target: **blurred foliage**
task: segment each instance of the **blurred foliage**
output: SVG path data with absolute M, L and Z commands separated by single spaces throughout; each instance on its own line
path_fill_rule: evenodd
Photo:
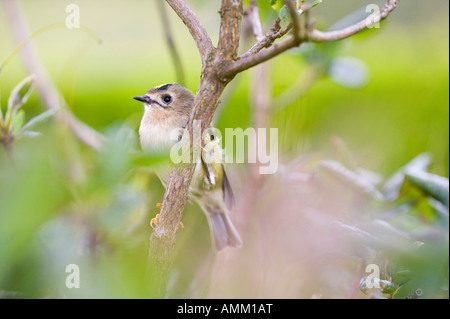
M 403 1 L 397 13 L 377 30 L 369 30 L 353 39 L 338 43 L 305 45 L 279 57 L 270 66 L 271 95 L 277 97 L 299 79 L 304 71 L 314 67 L 317 79 L 304 95 L 270 116 L 270 127 L 279 127 L 281 170 L 268 181 L 254 206 L 272 199 L 277 206 L 262 205 L 253 223 L 268 232 L 281 228 L 283 235 L 295 234 L 283 248 L 292 260 L 302 242 L 308 242 L 308 252 L 320 248 L 320 242 L 308 241 L 311 234 L 290 229 L 298 224 L 283 222 L 283 205 L 295 211 L 296 220 L 304 220 L 295 204 L 281 200 L 279 181 L 298 197 L 319 198 L 333 206 L 331 212 L 315 206 L 312 210 L 316 219 L 331 215 L 331 231 L 320 233 L 320 239 L 334 242 L 333 253 L 345 256 L 338 263 L 330 257 L 327 261 L 347 288 L 357 283 L 360 290 L 374 298 L 448 298 L 448 216 L 449 212 L 448 183 L 448 12 L 427 12 L 421 1 Z M 161 83 L 172 82 L 175 75 L 166 51 L 153 6 L 148 1 L 108 2 L 79 1 L 83 22 L 104 40 L 98 47 L 81 32 L 74 30 L 50 30 L 35 39 L 45 65 L 76 115 L 105 134 L 108 142 L 99 154 L 80 144 L 68 129 L 55 121 L 45 121 L 54 111 L 42 112 L 43 106 L 32 90 L 33 77 L 27 77 L 18 57 L 2 70 L 0 82 L 2 108 L 0 141 L 3 146 L 7 134 L 18 138 L 8 139 L 8 147 L 0 147 L 0 296 L 26 297 L 143 298 L 152 295 L 151 287 L 145 279 L 150 221 L 158 211 L 154 205 L 162 200 L 164 189 L 152 171 L 168 161 L 163 154 L 142 154 L 136 138 L 142 109 L 132 98 Z M 186 227 L 179 234 L 169 297 L 188 297 L 193 279 L 210 248 L 209 232 L 206 220 L 196 205 L 187 205 L 183 221 Z M 247 73 L 238 76 L 216 125 L 219 129 L 252 126 L 254 114 L 248 98 L 250 90 Z M 51 23 L 64 21 L 66 1 L 56 2 L 49 0 L 40 2 L 22 2 L 33 31 Z M 201 66 L 195 47 L 182 23 L 172 14 L 171 19 L 176 31 L 175 37 L 185 61 L 188 87 L 195 91 Z M 353 17 L 341 19 L 359 0 L 340 5 L 330 1 L 313 8 L 318 27 L 326 29 L 349 23 Z M 327 290 L 323 284 L 329 278 L 323 272 L 313 283 L 288 297 L 347 297 L 341 290 Z M 210 31 L 217 28 L 216 2 L 199 1 L 194 8 Z M 365 288 L 365 276 L 359 267 L 374 263 L 381 267 L 380 290 Z M 5 21 L 0 19 L 0 56 L 6 56 L 15 48 Z M 66 289 L 67 264 L 78 264 L 82 270 L 80 289 Z M 244 194 L 246 165 L 229 165 L 237 195 Z M 266 28 L 280 15 L 269 0 L 258 0 Z M 290 281 L 271 284 L 270 297 L 286 296 Z M 340 191 L 348 193 L 358 202 L 357 214 L 343 204 Z M 260 220 L 270 217 L 270 207 L 276 207 L 276 220 L 267 227 Z M 291 265 L 277 264 L 270 276 L 281 276 Z M 267 254 L 279 253 L 269 241 L 261 243 Z M 288 184 L 300 176 L 312 181 L 304 192 L 302 182 Z M 246 238 L 249 246 L 259 238 L 249 231 Z M 305 169 L 300 174 L 291 168 L 301 161 Z M 350 269 L 351 277 L 345 280 L 342 263 Z M 343 218 L 333 215 L 342 206 L 347 215 Z M 39 134 L 28 130 L 40 123 Z M 246 198 L 237 198 L 242 205 Z

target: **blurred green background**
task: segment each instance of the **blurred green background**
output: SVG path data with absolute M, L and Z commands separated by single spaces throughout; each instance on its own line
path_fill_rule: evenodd
M 370 83 L 358 90 L 345 89 L 328 79 L 319 80 L 305 97 L 281 112 L 273 124 L 280 128 L 280 139 L 288 141 L 302 153 L 327 149 L 331 135 L 337 135 L 344 139 L 364 166 L 387 175 L 420 152 L 431 151 L 435 157 L 433 172 L 448 176 L 448 1 L 439 0 L 428 6 L 418 0 L 402 1 L 400 8 L 379 29 L 347 40 L 340 55 L 357 57 L 366 63 L 370 71 Z M 130 98 L 157 85 L 176 81 L 173 65 L 165 43 L 156 5 L 153 1 L 79 1 L 82 24 L 90 28 L 103 40 L 101 46 L 81 30 L 53 29 L 41 35 L 35 40 L 44 63 L 74 112 L 85 122 L 100 129 L 116 121 L 140 115 L 142 106 Z M 172 25 L 187 77 L 186 86 L 195 92 L 200 76 L 200 61 L 194 44 L 184 26 L 169 9 Z M 32 31 L 49 24 L 65 22 L 66 17 L 65 8 L 71 1 L 20 1 Z M 232 100 L 219 122 L 219 127 L 250 127 L 247 82 L 248 73 L 238 77 L 239 84 Z M 305 65 L 299 58 L 286 54 L 271 63 L 273 94 L 277 95 L 297 79 Z M 374 1 L 347 1 L 342 2 L 328 1 L 316 8 L 318 24 L 326 28 L 356 8 L 360 8 Z M 4 71 L 0 79 L 3 106 L 10 91 L 26 74 L 18 56 Z M 215 13 L 218 5 L 213 1 L 192 1 L 192 5 L 213 37 L 217 34 L 218 22 Z M 0 56 L 5 57 L 15 46 L 6 22 L 2 16 L 0 28 Z M 39 105 L 34 101 L 27 107 L 39 112 Z
M 142 275 L 145 271 L 149 234 L 148 221 L 158 212 L 154 205 L 162 199 L 164 190 L 155 176 L 144 168 L 136 168 L 127 152 L 139 149 L 136 137 L 143 106 L 131 98 L 159 84 L 176 82 L 176 74 L 166 44 L 155 1 L 80 0 L 81 24 L 90 28 L 103 42 L 99 45 L 88 33 L 75 29 L 52 29 L 40 35 L 34 40 L 44 65 L 74 113 L 82 120 L 110 138 L 106 150 L 97 156 L 78 143 L 67 129 L 49 125 L 43 128 L 45 138 L 19 141 L 11 164 L 3 151 L 0 164 L 0 289 L 29 292 L 34 297 L 52 296 L 87 297 L 147 297 L 152 295 L 151 287 L 142 285 Z M 368 71 L 367 83 L 355 89 L 343 86 L 325 74 L 316 81 L 304 96 L 270 117 L 270 126 L 279 128 L 280 160 L 283 165 L 289 165 L 290 161 L 309 154 L 327 158 L 336 155 L 332 139 L 337 136 L 345 142 L 359 167 L 375 171 L 387 178 L 421 152 L 429 152 L 433 159 L 429 172 L 449 177 L 449 4 L 447 0 L 422 1 L 418 0 L 403 0 L 396 11 L 377 29 L 367 31 L 337 45 L 310 47 L 292 50 L 270 62 L 271 96 L 277 96 L 292 85 L 309 67 L 308 53 L 357 58 Z M 209 233 L 206 221 L 196 205 L 187 205 L 184 223 L 191 226 L 180 232 L 176 265 L 185 266 L 181 273 L 174 272 L 172 279 L 181 287 L 172 295 L 186 297 L 190 281 L 209 248 Z M 236 77 L 235 84 L 226 91 L 225 105 L 215 125 L 220 129 L 253 126 L 253 112 L 250 102 L 250 79 L 252 70 Z M 200 77 L 201 63 L 194 43 L 185 27 L 172 11 L 168 10 L 186 76 L 185 86 L 195 92 Z M 19 1 L 32 32 L 50 24 L 65 22 L 65 7 L 74 1 L 59 0 Z M 325 30 L 354 10 L 372 3 L 383 5 L 383 1 L 326 1 L 312 10 L 318 27 Z M 5 111 L 9 93 L 27 74 L 20 57 L 16 56 L 0 74 L 1 106 Z M 211 294 L 207 296 L 282 297 L 306 297 L 319 292 L 326 297 L 346 297 L 339 290 L 321 292 L 312 283 L 306 283 L 303 291 L 273 289 L 273 293 Z M 213 38 L 213 42 L 217 41 L 219 1 L 188 1 Z M 68 292 L 64 289 L 65 267 L 74 257 L 82 267 L 102 269 L 84 276 L 82 286 L 90 282 L 89 289 Z M 0 4 L 0 61 L 16 47 L 3 10 Z M 441 257 L 448 284 L 448 219 L 446 240 L 434 247 L 430 254 Z M 35 91 L 24 108 L 27 119 L 45 110 Z M 239 174 L 246 171 L 246 165 L 229 165 L 238 193 L 245 189 L 245 179 L 239 180 Z M 266 1 L 260 0 L 268 27 L 274 15 Z M 417 261 L 416 266 L 429 275 L 429 267 Z M 408 218 L 405 222 L 413 230 L 418 225 Z M 424 219 L 434 220 L 427 209 Z M 121 126 L 125 121 L 132 131 Z M 242 50 L 249 46 L 243 39 Z M 353 260 L 345 265 L 353 269 Z

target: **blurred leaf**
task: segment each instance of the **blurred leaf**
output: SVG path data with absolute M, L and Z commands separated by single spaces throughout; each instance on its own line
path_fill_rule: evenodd
M 99 154 L 98 163 L 100 178 L 96 181 L 101 181 L 103 185 L 108 188 L 120 181 L 131 168 L 132 167 L 131 152 L 133 146 L 135 142 L 135 134 L 133 130 L 126 126 L 122 126 L 119 124 L 114 124 L 108 128 L 106 133 L 107 141 L 104 148 Z
M 449 208 L 445 206 L 442 202 L 435 199 L 429 196 L 428 201 L 431 207 L 435 210 L 436 214 L 442 222 L 442 226 L 447 227 L 448 227 L 449 223 Z
M 26 276 L 25 281 L 33 279 L 29 277 L 32 272 L 36 274 L 40 269 L 39 264 L 26 264 L 30 262 L 36 262 L 36 249 L 37 242 L 31 240 L 36 230 L 44 223 L 59 213 L 59 209 L 68 203 L 69 198 L 68 185 L 66 179 L 66 162 L 60 147 L 63 143 L 52 143 L 47 139 L 40 139 L 36 141 L 25 141 L 17 145 L 14 150 L 12 162 L 0 156 L 0 201 L 1 205 L 0 214 L 0 287 L 8 289 L 3 284 L 13 281 L 15 288 L 20 290 L 17 280 L 20 280 L 20 274 L 17 270 L 21 264 L 26 268 Z M 31 289 L 29 281 L 22 283 L 26 289 Z M 36 282 L 41 277 L 33 277 Z
M 368 83 L 369 79 L 369 72 L 368 68 L 365 63 L 358 59 L 353 57 L 336 57 L 331 63 L 327 71 L 329 76 L 333 81 L 346 88 L 353 89 L 358 89 L 364 87 Z
M 280 12 L 281 9 L 285 6 L 282 0 L 270 0 L 270 4 L 273 8 L 274 9 L 278 12 Z
M 409 181 L 427 194 L 440 201 L 448 208 L 449 206 L 449 179 L 433 174 L 425 172 L 421 170 L 414 169 L 408 168 L 406 174 Z
M 344 29 L 367 18 L 370 14 L 371 13 L 366 12 L 366 7 L 362 7 L 362 8 L 356 10 L 338 21 L 328 28 L 327 31 L 332 31 Z
M 407 164 L 401 168 L 388 179 L 383 188 L 383 193 L 387 201 L 393 201 L 399 197 L 401 188 L 405 180 L 405 170 L 413 170 L 426 171 L 431 162 L 431 158 L 430 154 L 426 153 L 422 153 L 414 158 Z
M 25 131 L 22 135 L 22 137 L 28 137 L 33 138 L 42 136 L 42 133 L 33 131 Z
M 22 127 L 25 121 L 25 112 L 22 110 L 20 110 L 16 115 L 14 118 L 12 128 L 13 135 L 17 135 Z
M 381 184 L 383 181 L 383 177 L 379 174 L 375 172 L 362 168 L 357 168 L 355 172 L 370 183 L 377 186 Z
M 408 249 L 413 251 L 418 249 L 424 245 L 424 242 L 419 241 L 415 241 L 415 242 L 411 244 L 408 248 Z
M 380 285 L 382 289 L 382 293 L 392 295 L 390 294 L 395 294 L 399 287 L 394 283 L 387 280 L 380 280 Z
M 317 0 L 313 2 L 312 2 L 310 6 L 310 8 L 312 8 L 322 3 L 324 1 L 322 0 Z
M 376 257 L 377 251 L 373 248 L 378 241 L 378 239 L 369 232 L 358 227 L 353 225 L 346 224 L 342 222 L 338 221 L 334 221 L 330 224 L 336 229 L 336 238 L 340 238 L 339 241 L 342 245 L 339 245 L 339 249 L 346 255 L 354 257 L 362 258 L 364 260 L 371 260 Z
M 35 79 L 35 75 L 30 75 L 18 84 L 13 90 L 8 100 L 8 108 L 7 112 L 10 116 L 16 112 L 23 104 L 25 104 L 34 86 Z
M 279 11 L 279 17 L 283 22 L 287 22 L 292 20 L 291 15 L 287 6 L 285 5 L 283 5 Z M 297 0 L 295 1 L 296 7 L 296 11 L 297 15 L 301 15 L 303 11 L 300 9 L 300 4 L 299 0 Z M 279 0 L 273 6 L 277 11 L 280 4 L 280 3 L 283 4 L 283 1 Z
M 360 291 L 364 293 L 365 294 L 367 294 L 369 287 L 368 289 L 366 282 L 367 284 L 366 278 L 368 277 L 364 277 L 360 280 L 359 287 Z
M 327 160 L 320 162 L 319 167 L 330 173 L 337 178 L 348 185 L 353 187 L 358 190 L 368 195 L 374 199 L 380 201 L 384 201 L 383 196 L 374 185 L 363 177 L 352 171 L 346 168 L 345 166 L 338 162 Z
M 401 271 L 397 271 L 396 273 L 392 275 L 392 282 L 396 284 L 398 286 L 400 286 L 406 283 L 411 280 L 413 276 L 413 272 L 409 270 L 399 270 Z
M 19 137 L 23 134 L 28 130 L 32 128 L 36 125 L 40 123 L 50 117 L 51 117 L 57 113 L 57 110 L 52 109 L 42 113 L 33 118 L 25 124 L 18 134 Z

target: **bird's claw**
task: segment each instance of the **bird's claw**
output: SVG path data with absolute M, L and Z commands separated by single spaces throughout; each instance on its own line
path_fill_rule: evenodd
M 159 220 L 160 214 L 157 214 L 156 217 L 151 220 L 150 225 L 153 229 L 154 227 L 159 224 Z M 156 225 L 154 226 L 152 225 Z
M 158 214 L 153 218 L 151 219 L 150 226 L 153 228 L 157 225 L 159 224 L 160 214 Z M 180 228 L 184 229 L 184 225 L 181 221 L 179 224 L 179 228 Z M 161 203 L 157 203 L 156 206 L 159 209 L 161 209 Z

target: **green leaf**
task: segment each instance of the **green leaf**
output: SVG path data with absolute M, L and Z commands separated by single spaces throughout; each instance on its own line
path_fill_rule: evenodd
M 19 137 L 27 131 L 39 123 L 40 123 L 50 117 L 51 117 L 56 114 L 57 110 L 53 109 L 42 113 L 37 116 L 33 118 L 22 127 L 18 134 Z
M 385 184 L 383 188 L 383 193 L 387 201 L 393 201 L 399 197 L 401 188 L 405 180 L 405 173 L 407 170 L 411 170 L 426 171 L 431 162 L 431 158 L 430 154 L 426 153 L 422 153 L 417 156 L 391 176 Z
M 270 0 L 270 3 L 273 8 L 274 9 L 278 12 L 280 12 L 281 8 L 285 5 L 284 4 L 282 0 Z
M 291 21 L 291 16 L 288 7 L 285 5 L 281 7 L 281 8 L 279 11 L 279 17 L 283 22 L 287 22 Z M 301 9 L 297 9 L 298 8 L 299 8 L 300 4 L 298 0 L 296 0 L 296 10 L 297 14 L 297 15 L 301 15 L 303 12 Z M 284 2 L 280 1 L 278 1 L 282 3 Z
M 425 172 L 421 170 L 411 169 L 407 169 L 406 176 L 411 183 L 420 189 L 428 195 L 443 203 L 449 209 L 449 179 L 433 174 Z
M 385 294 L 395 294 L 397 291 L 399 287 L 395 283 L 385 280 L 380 280 L 380 285 L 382 289 L 382 293 Z
M 441 223 L 444 227 L 448 227 L 449 223 L 449 208 L 445 206 L 442 202 L 437 200 L 432 197 L 428 197 L 428 201 L 429 205 L 433 208 L 438 218 L 441 222 Z
M 404 285 L 405 284 L 412 279 L 413 275 L 413 272 L 409 270 L 399 270 L 401 271 L 397 271 L 393 276 L 392 274 L 392 282 L 396 284 L 398 286 Z
M 28 137 L 33 138 L 42 136 L 42 133 L 33 131 L 27 131 L 22 134 L 22 137 Z
M 24 124 L 25 120 L 25 112 L 22 110 L 20 110 L 16 115 L 14 118 L 12 126 L 12 130 L 14 135 L 18 134 L 18 133 Z
M 7 113 L 11 113 L 15 112 L 24 104 L 25 104 L 33 88 L 35 80 L 35 75 L 30 75 L 20 82 L 13 90 L 8 100 L 8 109 Z
M 318 5 L 324 1 L 322 0 L 317 0 L 313 2 L 310 6 L 310 8 L 312 8 Z
M 378 201 L 384 201 L 384 197 L 376 187 L 372 183 L 362 176 L 348 169 L 340 163 L 335 161 L 325 160 L 319 164 L 319 167 L 347 185 L 363 193 L 368 195 L 374 199 Z

